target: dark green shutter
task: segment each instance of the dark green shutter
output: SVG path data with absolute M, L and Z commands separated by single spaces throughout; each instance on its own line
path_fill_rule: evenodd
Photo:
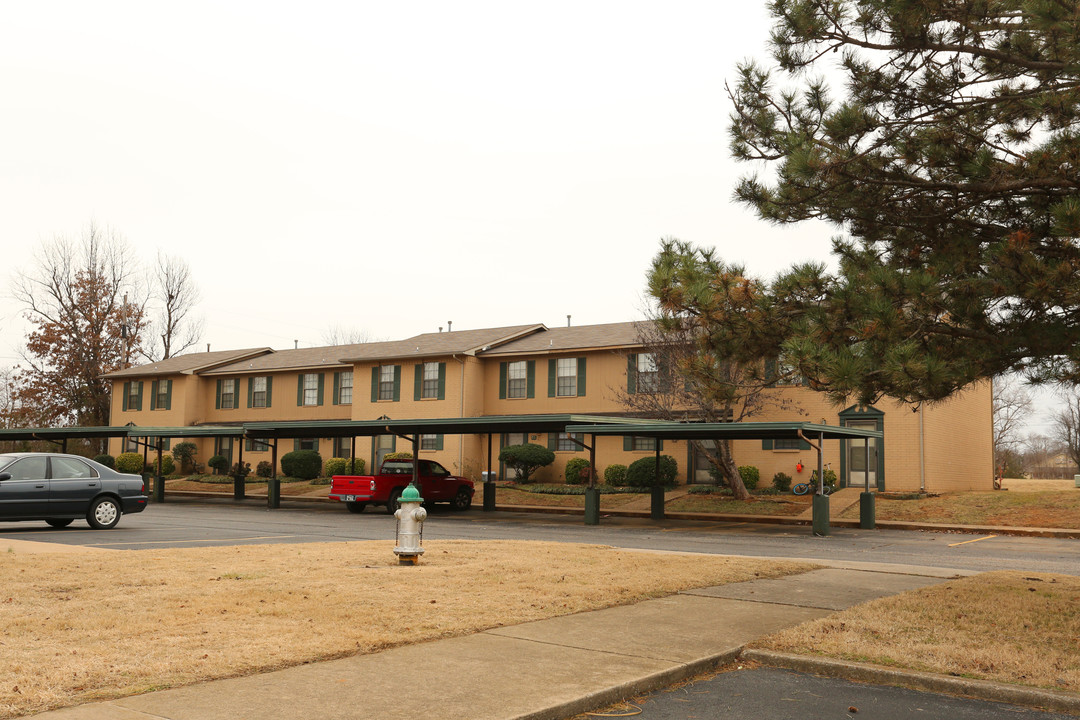
M 300 373 L 298 376 L 297 387 L 297 406 L 303 406 L 304 382 L 304 374 Z
M 813 449 L 809 442 L 801 438 L 800 437 L 800 441 L 799 450 L 808 450 Z
M 300 441 L 297 437 L 294 440 L 294 452 L 300 450 Z
M 549 432 L 547 435 L 547 445 L 549 450 L 553 451 L 557 450 L 558 445 L 559 433 L 555 432 Z
M 317 405 L 321 407 L 324 403 L 324 373 L 318 373 L 317 396 Z
M 628 354 L 627 373 L 627 390 L 628 394 L 636 394 L 637 366 L 637 354 Z
M 623 436 L 623 451 L 633 451 L 633 436 Z
M 379 366 L 373 366 L 371 374 L 371 402 L 378 402 L 379 378 L 380 369 Z
M 508 370 L 508 362 L 500 362 L 499 367 L 499 399 L 507 399 Z
M 445 400 L 446 380 L 446 362 L 440 362 L 438 366 L 438 381 L 437 400 Z
M 166 387 L 165 400 L 165 409 L 170 411 L 171 407 L 172 381 L 170 378 L 170 380 L 163 381 L 167 383 Z
M 158 392 L 159 381 L 155 380 L 151 384 L 150 410 L 156 410 L 156 400 Z
M 137 405 L 136 410 L 141 411 L 142 407 L 143 391 L 143 381 L 138 381 L 137 386 Z
M 549 359 L 548 364 L 548 397 L 556 397 L 556 383 L 557 361 L 554 359 Z
M 334 372 L 333 377 L 332 405 L 339 405 L 340 379 L 340 372 Z
M 216 383 L 216 400 L 215 409 L 221 409 L 222 380 L 223 379 L 218 379 Z
M 122 411 L 127 411 L 129 408 L 129 402 L 131 382 L 130 381 L 123 384 Z
M 531 399 L 535 397 L 535 361 L 531 360 L 526 362 L 527 368 L 527 398 Z
M 253 384 L 254 378 L 249 377 L 247 383 L 247 408 L 253 408 Z
M 769 439 L 762 439 L 762 450 L 773 450 L 773 440 Z
M 268 376 L 266 378 L 266 407 L 270 409 L 272 402 L 272 377 Z
M 418 401 L 422 399 L 422 394 L 423 372 L 424 365 L 422 363 L 414 365 L 414 400 Z
M 436 434 L 436 450 L 440 451 L 444 449 L 444 434 Z
M 393 401 L 397 402 L 400 401 L 401 369 L 402 365 L 395 365 L 394 370 Z
M 578 373 L 577 382 L 577 396 L 586 396 L 586 358 L 582 357 L 577 359 L 577 369 Z

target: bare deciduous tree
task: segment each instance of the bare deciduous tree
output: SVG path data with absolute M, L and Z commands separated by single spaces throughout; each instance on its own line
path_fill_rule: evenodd
M 325 330 L 322 335 L 322 342 L 329 346 L 360 344 L 378 341 L 371 333 L 366 330 L 353 327 L 347 327 L 339 325 L 333 325 Z
M 1033 403 L 1030 393 L 1023 387 L 1015 376 L 1006 375 L 995 378 L 992 395 L 995 467 L 1003 467 L 1008 455 L 1016 455 L 1022 440 L 1019 433 L 1032 411 Z
M 1055 438 L 1064 446 L 1064 451 L 1076 466 L 1080 468 L 1080 395 L 1075 392 L 1063 391 L 1060 394 L 1064 406 L 1053 415 L 1053 421 Z
M 770 408 L 778 408 L 804 415 L 795 402 L 782 393 L 770 392 L 772 386 L 796 381 L 795 371 L 790 368 L 780 374 L 763 372 L 761 367 L 752 367 L 703 356 L 693 334 L 697 330 L 688 325 L 647 321 L 638 324 L 638 338 L 642 347 L 641 354 L 632 357 L 628 370 L 630 377 L 627 388 L 612 388 L 622 405 L 635 415 L 665 420 L 690 420 L 708 422 L 743 422 Z M 690 441 L 697 453 L 708 461 L 717 475 L 724 478 L 736 499 L 747 499 L 750 495 L 742 481 L 730 441 L 718 439 L 712 442 Z
M 198 343 L 203 331 L 203 319 L 191 315 L 200 298 L 200 293 L 192 278 L 188 264 L 181 258 L 159 252 L 156 258 L 155 272 L 152 278 L 147 310 L 149 322 L 144 343 L 139 353 L 149 361 L 163 360 L 181 354 Z

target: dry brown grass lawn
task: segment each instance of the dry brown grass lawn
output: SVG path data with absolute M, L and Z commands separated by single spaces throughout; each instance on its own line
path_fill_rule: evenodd
M 877 520 L 890 520 L 954 524 L 1080 529 L 1080 488 L 1067 491 L 1012 491 L 951 493 L 917 500 L 896 500 L 880 498 L 875 502 Z M 857 503 L 843 512 L 841 518 L 856 519 L 860 516 Z
M 496 487 L 496 504 L 507 506 L 526 505 L 552 507 L 565 507 L 584 508 L 584 495 L 567 495 L 532 492 L 522 489 L 510 487 Z M 616 509 L 641 500 L 643 498 L 648 499 L 648 494 L 634 493 L 604 493 L 599 496 L 601 509 Z M 474 503 L 482 502 L 482 488 L 478 487 Z
M 308 662 L 380 650 L 397 645 L 466 634 L 494 627 L 628 603 L 691 588 L 801 572 L 814 567 L 809 563 L 643 553 L 598 546 L 527 542 L 431 541 L 419 567 L 397 566 L 392 541 L 250 546 L 146 551 L 104 551 L 85 555 L 0 552 L 0 659 L 0 717 L 11 717 L 94 700 L 128 695 L 216 678 L 244 675 Z
M 896 667 L 1070 691 L 1080 690 L 1080 577 L 999 571 L 983 574 L 873 601 L 755 642 L 755 646 L 801 654 L 813 654 Z
M 672 501 L 665 506 L 667 510 L 675 512 L 696 512 L 726 514 L 743 514 L 788 516 L 797 515 L 805 511 L 811 506 L 812 495 L 796 496 L 757 496 L 748 501 L 733 500 L 730 496 L 715 494 L 689 494 Z

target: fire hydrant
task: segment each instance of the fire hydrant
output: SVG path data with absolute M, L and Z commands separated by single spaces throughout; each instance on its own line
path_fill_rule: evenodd
M 421 545 L 422 537 L 422 525 L 427 516 L 427 511 L 420 505 L 423 501 L 416 486 L 410 485 L 401 493 L 398 510 L 394 513 L 397 520 L 396 540 L 397 544 L 393 551 L 398 556 L 400 565 L 418 565 L 420 555 L 424 554 L 424 549 Z

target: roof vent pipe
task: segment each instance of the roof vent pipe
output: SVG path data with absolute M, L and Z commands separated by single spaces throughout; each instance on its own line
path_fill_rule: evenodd
M 298 340 L 296 339 L 294 339 L 294 349 L 298 349 Z
M 571 325 L 571 315 L 569 314 L 565 317 L 567 317 L 567 327 L 570 327 Z
M 439 333 L 442 333 L 443 329 L 442 325 L 441 327 L 440 325 L 438 329 Z
M 207 351 L 209 354 L 210 350 L 210 346 L 211 347 L 210 343 L 207 343 Z
M 448 320 L 447 323 L 447 332 L 450 332 L 452 327 L 452 321 Z

